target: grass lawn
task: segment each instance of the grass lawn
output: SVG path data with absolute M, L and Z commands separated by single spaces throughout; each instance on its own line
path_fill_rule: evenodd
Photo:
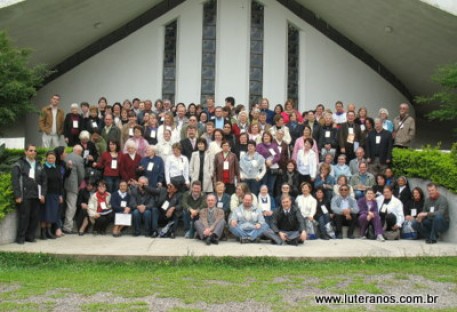
M 184 258 L 174 261 L 141 260 L 137 261 L 90 261 L 36 254 L 0 253 L 0 311 L 223 311 L 422 311 L 427 311 L 431 308 L 441 311 L 457 311 L 457 257 L 430 258 L 380 258 L 367 258 L 336 261 L 282 260 L 271 258 Z M 315 304 L 314 295 L 345 295 L 439 295 L 436 305 L 393 305 L 379 304 L 375 305 Z

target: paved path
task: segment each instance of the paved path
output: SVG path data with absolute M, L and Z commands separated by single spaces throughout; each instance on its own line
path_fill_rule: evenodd
M 308 241 L 298 247 L 292 246 L 277 246 L 265 241 L 258 244 L 241 244 L 232 240 L 215 245 L 207 246 L 202 241 L 185 239 L 181 237 L 174 239 L 155 239 L 143 237 L 133 237 L 129 235 L 114 239 L 111 235 L 101 236 L 94 236 L 88 233 L 84 236 L 70 235 L 54 240 L 38 241 L 34 243 L 26 243 L 22 245 L 14 244 L 0 245 L 0 251 L 17 252 L 42 253 L 61 255 L 73 255 L 90 258 L 94 256 L 105 258 L 135 258 L 139 257 L 146 258 L 173 258 L 187 256 L 209 256 L 222 257 L 226 256 L 241 257 L 251 257 L 262 256 L 284 258 L 346 258 L 369 257 L 406 257 L 429 256 L 457 256 L 457 244 L 453 243 L 440 242 L 429 246 L 423 241 L 387 241 L 383 243 L 377 241 L 356 239 L 352 240 L 347 239 L 326 241 L 320 240 Z

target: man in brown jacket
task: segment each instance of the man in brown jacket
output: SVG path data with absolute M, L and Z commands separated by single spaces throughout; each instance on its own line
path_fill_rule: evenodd
M 394 128 L 393 136 L 394 140 L 394 147 L 406 148 L 410 147 L 415 137 L 415 121 L 413 117 L 409 115 L 409 105 L 406 103 L 402 103 L 400 106 L 400 114 L 393 120 Z
M 217 244 L 223 233 L 226 224 L 224 216 L 224 210 L 216 207 L 217 200 L 215 194 L 209 194 L 206 199 L 207 207 L 208 208 L 204 208 L 200 211 L 199 218 L 194 225 L 199 237 L 203 241 L 208 245 L 212 244 Z
M 51 97 L 50 101 L 50 105 L 43 108 L 40 115 L 39 122 L 39 128 L 42 133 L 42 146 L 46 148 L 51 148 L 56 147 L 62 145 L 63 140 L 61 138 L 63 134 L 64 117 L 64 111 L 58 107 L 60 102 L 60 96 L 56 94 Z

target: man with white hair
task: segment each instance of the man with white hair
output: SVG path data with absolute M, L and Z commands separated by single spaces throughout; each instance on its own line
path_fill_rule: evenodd
M 58 107 L 60 102 L 60 96 L 56 94 L 50 98 L 50 104 L 42 109 L 39 120 L 39 128 L 42 133 L 42 146 L 46 148 L 52 148 L 61 145 L 61 136 L 63 135 L 64 115 L 64 111 Z
M 63 232 L 67 234 L 74 234 L 73 230 L 74 222 L 74 218 L 77 208 L 77 199 L 80 186 L 85 176 L 84 163 L 82 156 L 83 149 L 81 145 L 75 145 L 73 148 L 73 152 L 68 155 L 66 159 L 66 163 L 67 167 L 72 168 L 70 175 L 65 179 L 64 185 L 66 206 L 64 226 L 63 227 Z
M 394 128 L 393 136 L 394 138 L 394 147 L 406 148 L 410 147 L 413 140 L 415 136 L 415 121 L 413 117 L 409 115 L 409 105 L 406 103 L 402 103 L 400 106 L 400 114 L 393 120 Z

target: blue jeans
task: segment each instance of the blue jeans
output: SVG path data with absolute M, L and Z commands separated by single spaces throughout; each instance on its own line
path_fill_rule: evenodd
M 199 219 L 198 215 L 194 218 L 192 218 L 190 213 L 188 210 L 184 210 L 186 211 L 183 211 L 183 215 L 184 231 L 186 233 L 191 230 L 191 234 L 195 233 L 194 224 L 195 221 Z
M 264 184 L 268 187 L 269 195 L 272 197 L 274 197 L 274 189 L 277 176 L 275 175 L 273 175 L 267 171 L 267 172 L 262 180 L 261 184 L 263 185 Z M 258 193 L 256 194 L 251 191 L 253 194 L 257 196 L 258 194 Z
M 245 230 L 241 229 L 240 225 L 239 224 L 235 227 L 230 226 L 229 230 L 231 231 L 234 236 L 243 239 L 255 240 L 263 235 L 263 233 L 269 229 L 269 226 L 265 223 L 264 222 L 259 229 Z
M 105 182 L 107 187 L 107 191 L 112 194 L 112 193 L 116 192 L 119 188 L 120 181 L 120 177 L 116 176 L 104 176 L 103 178 Z
M 328 222 L 330 222 L 330 218 L 329 214 L 323 214 L 318 217 L 319 229 L 321 235 L 323 235 L 327 233 L 326 228 L 327 227 L 325 227 Z
M 255 179 L 246 179 L 242 182 L 244 182 L 248 185 L 250 192 L 256 196 L 258 195 L 260 187 L 260 181 L 258 181 Z
M 449 229 L 449 222 L 445 220 L 443 216 L 438 214 L 431 218 L 428 217 L 421 222 L 414 221 L 413 228 L 419 233 L 427 239 L 432 240 L 437 240 L 438 233 L 443 233 Z
M 149 209 L 145 210 L 142 214 L 138 209 L 135 209 L 132 214 L 134 229 L 134 234 L 136 235 L 140 235 L 141 233 L 141 226 L 142 220 L 144 223 L 144 234 L 148 236 L 152 234 L 151 228 L 152 224 L 152 211 Z

